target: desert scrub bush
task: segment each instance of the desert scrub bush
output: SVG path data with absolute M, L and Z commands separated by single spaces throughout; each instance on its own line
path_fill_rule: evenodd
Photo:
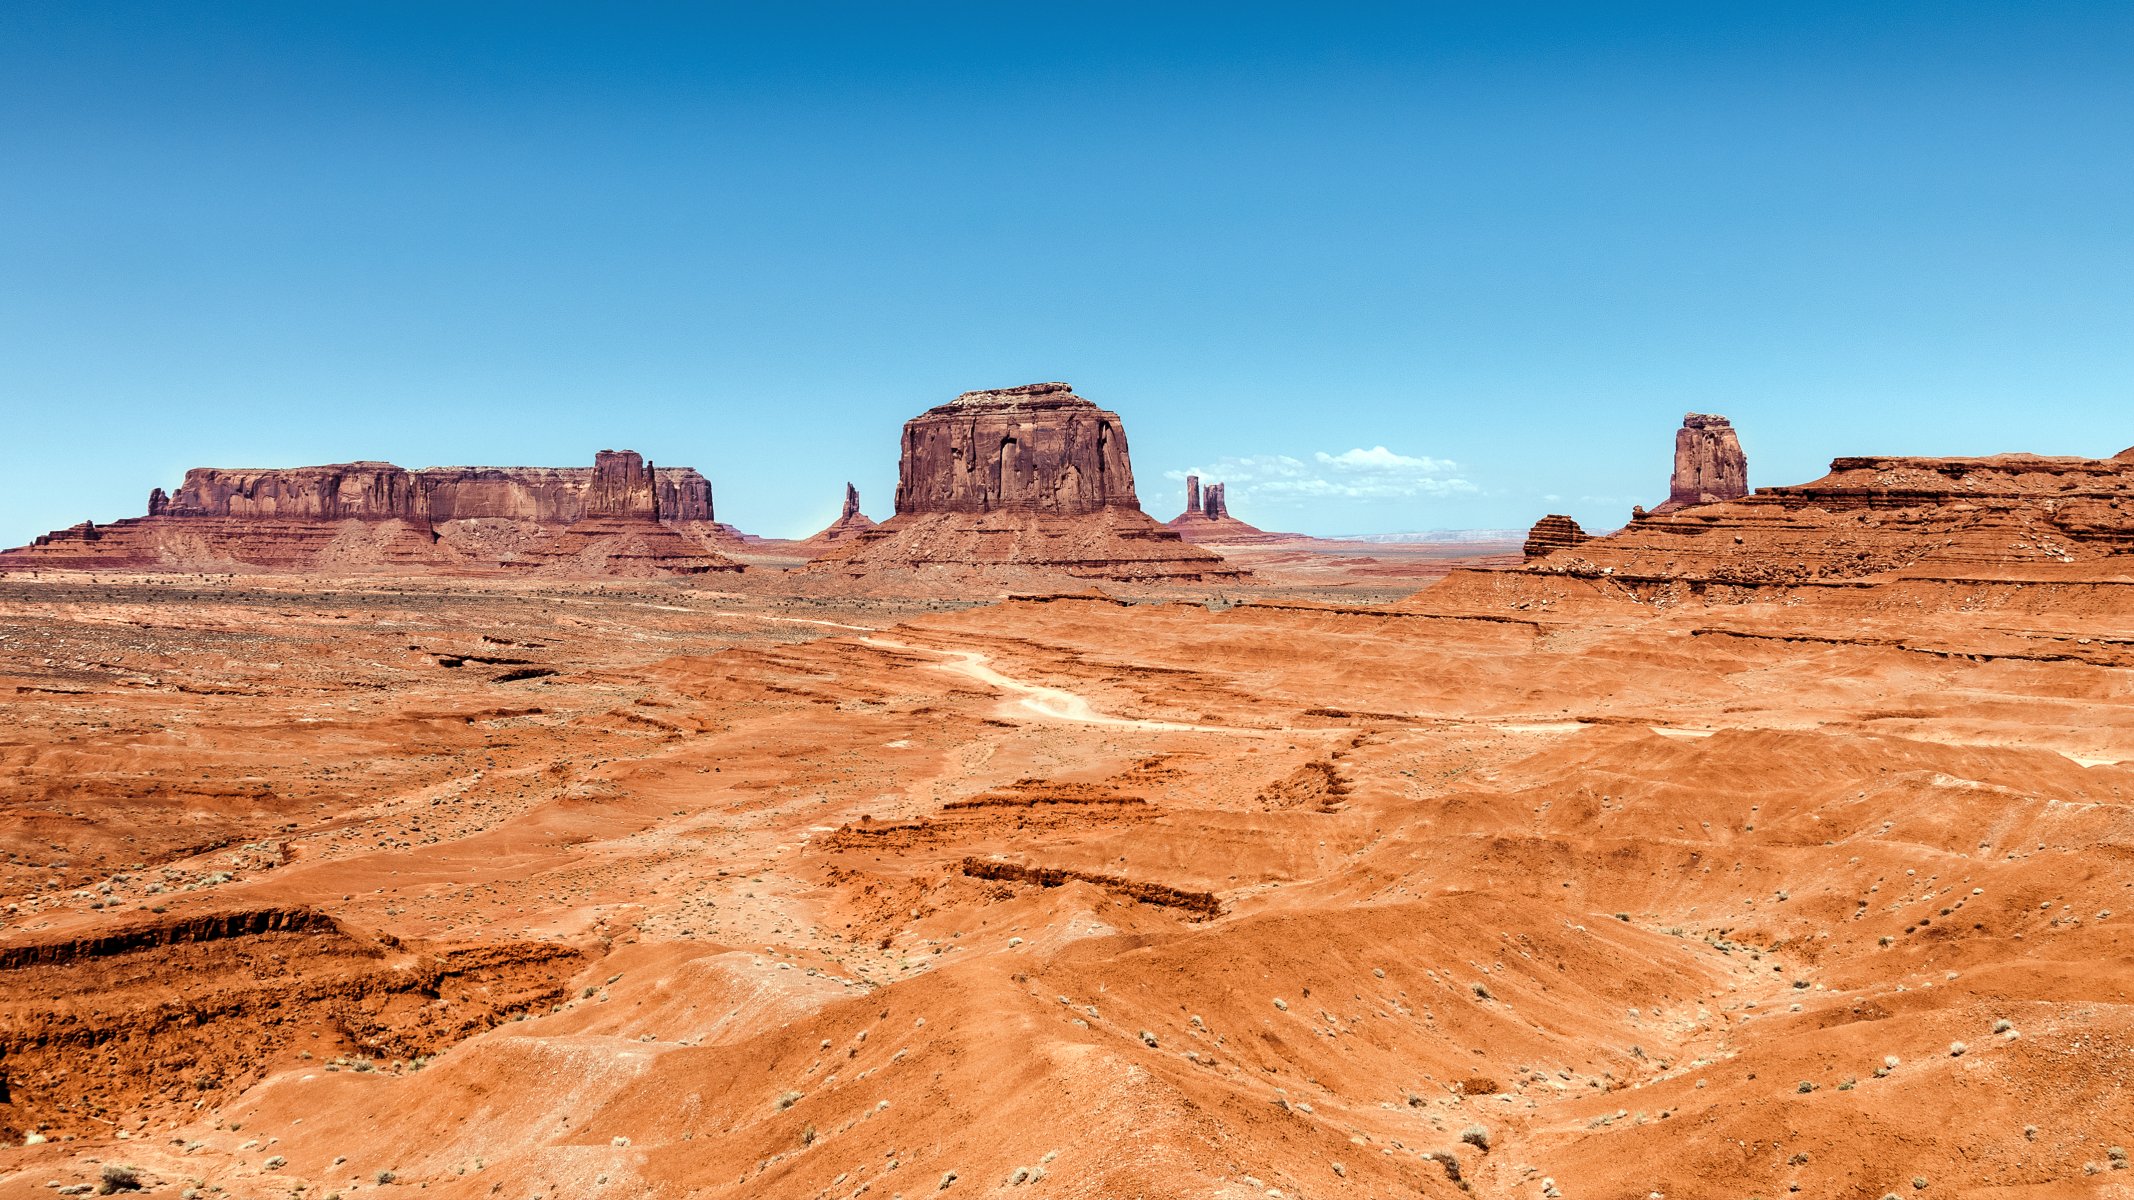
M 393 1171 L 389 1170 L 380 1170 L 374 1177 L 377 1184 L 382 1185 L 388 1185 L 394 1183 L 397 1177 Z
M 797 1091 L 789 1091 L 782 1094 L 776 1102 L 776 1108 L 782 1111 L 790 1108 L 800 1100 L 804 1098 L 804 1093 Z
M 1472 1124 L 1463 1129 L 1460 1135 L 1460 1141 L 1465 1144 L 1473 1146 L 1485 1152 L 1489 1151 L 1491 1138 L 1489 1131 L 1483 1126 L 1479 1124 Z
M 119 1164 L 107 1164 L 102 1167 L 97 1191 L 98 1195 L 111 1195 L 119 1192 L 140 1190 L 142 1186 L 137 1169 L 131 1166 Z
M 1489 989 L 1482 981 L 1475 981 L 1470 986 L 1472 992 L 1478 999 L 1487 1000 L 1493 998 Z
M 1804 1094 L 1811 1093 L 1816 1090 L 1816 1086 L 1812 1081 L 1802 1080 L 1797 1085 L 1796 1089 L 1797 1093 Z

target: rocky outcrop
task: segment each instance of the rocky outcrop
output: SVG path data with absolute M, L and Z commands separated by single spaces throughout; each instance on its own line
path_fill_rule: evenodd
M 1727 417 L 1707 414 L 1688 413 L 1676 435 L 1674 462 L 1669 498 L 1656 511 L 1666 513 L 1690 506 L 1737 499 L 1748 494 L 1746 459 L 1736 433 Z
M 896 507 L 897 514 L 1024 512 L 1071 515 L 1111 508 L 1139 509 L 1125 437 L 1119 417 L 1076 395 L 1066 383 L 1040 383 L 1005 389 L 968 392 L 905 423 Z
M 1590 540 L 1590 536 L 1568 515 L 1550 514 L 1537 521 L 1528 534 L 1523 547 L 1524 558 L 1529 562 L 1542 558 L 1557 550 L 1571 548 Z
M 1532 554 L 1552 517 L 1537 526 L 1525 565 L 1504 570 L 1454 573 L 1433 603 L 1471 591 L 1522 606 L 1585 594 L 1665 605 L 1689 600 L 1746 601 L 1912 580 L 2021 580 L 2080 575 L 2086 570 L 2122 576 L 2134 550 L 2134 458 L 2096 459 L 2011 454 L 1980 458 L 1850 457 L 1835 459 L 1827 476 L 1805 484 L 1762 488 L 1751 496 L 1642 515 L 1615 534 Z M 1600 585 L 1596 591 L 1580 592 L 1578 583 Z
M 860 511 L 858 491 L 849 481 L 845 488 L 845 497 L 840 515 L 833 523 L 801 543 L 808 548 L 825 548 L 846 541 L 876 527 L 876 523 Z
M 1265 531 L 1231 516 L 1227 507 L 1226 483 L 1218 482 L 1202 485 L 1198 475 L 1188 475 L 1187 480 L 1186 511 L 1165 524 L 1183 539 L 1197 544 L 1246 545 L 1300 540 L 1302 535 Z
M 648 488 L 639 475 L 650 476 L 649 499 L 609 494 L 596 503 L 616 511 L 649 503 L 660 520 L 707 521 L 714 519 L 710 482 L 692 468 L 654 469 L 629 451 L 601 451 L 593 468 L 481 467 L 437 467 L 411 471 L 389 463 L 364 462 L 263 470 L 194 468 L 159 511 L 152 492 L 150 516 L 403 520 L 420 523 L 484 519 L 524 521 L 544 525 L 565 525 L 593 512 L 595 488 Z
M 651 470 L 637 452 L 604 450 L 596 453 L 592 479 L 587 490 L 585 517 L 656 519 L 660 516 Z
M 1213 553 L 1190 545 L 1139 510 L 1122 421 L 1058 382 L 966 393 L 911 420 L 904 426 L 895 517 L 861 532 L 817 558 L 807 569 L 857 577 L 892 570 L 1023 572 L 1126 580 L 1231 578 L 1242 574 Z
M 205 570 L 228 571 L 474 573 L 503 571 L 601 575 L 682 573 L 739 568 L 694 538 L 680 537 L 667 521 L 710 523 L 712 506 L 710 483 L 694 469 L 656 469 L 633 451 L 600 451 L 592 468 L 448 467 L 412 471 L 381 461 L 276 469 L 194 468 L 174 494 L 151 491 L 148 515 L 103 527 L 81 526 L 40 537 L 30 546 L 0 553 L 0 569 Z

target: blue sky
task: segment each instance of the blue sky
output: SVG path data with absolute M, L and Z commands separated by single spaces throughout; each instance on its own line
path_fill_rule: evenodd
M 1552 510 L 1604 527 L 1665 496 L 1672 430 L 1687 409 L 1733 416 L 1759 484 L 1799 482 L 1845 453 L 2116 453 L 2134 440 L 2134 7 L 2121 4 L 807 4 L 12 3 L 0 22 L 0 544 L 78 521 L 135 515 L 190 465 L 290 465 L 377 457 L 404 464 L 575 464 L 616 446 L 711 475 L 721 517 L 763 534 L 803 534 L 833 518 L 848 478 L 874 516 L 888 515 L 900 422 L 962 390 L 1060 378 L 1125 418 L 1146 509 L 1173 516 L 1187 468 L 1230 477 L 1232 511 L 1263 526 L 1327 533 L 1523 525 Z

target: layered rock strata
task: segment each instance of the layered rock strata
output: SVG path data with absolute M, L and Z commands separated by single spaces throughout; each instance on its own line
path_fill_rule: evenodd
M 1669 497 L 1656 511 L 1664 513 L 1695 505 L 1738 499 L 1748 494 L 1746 458 L 1729 418 L 1719 415 L 1688 413 L 1676 435 L 1674 461 Z
M 1560 514 L 1550 514 L 1535 523 L 1524 542 L 1523 550 L 1524 558 L 1529 562 L 1544 557 L 1557 550 L 1574 547 L 1591 539 L 1572 517 Z
M 0 553 L 0 569 L 183 570 L 329 572 L 443 572 L 526 571 L 578 575 L 693 573 L 739 567 L 694 538 L 683 537 L 668 522 L 710 523 L 713 508 L 709 482 L 692 468 L 658 469 L 632 451 L 600 451 L 592 468 L 448 467 L 412 471 L 380 461 L 265 470 L 193 468 L 175 494 L 151 490 L 148 515 L 100 526 L 85 524 L 43 536 L 28 546 Z
M 860 576 L 891 568 L 1020 569 L 1091 578 L 1130 579 L 1210 579 L 1241 575 L 1212 552 L 1191 545 L 1140 511 L 1121 418 L 1078 396 L 1064 383 L 1045 383 L 963 394 L 906 422 L 902 438 L 896 515 L 816 559 L 809 569 Z
M 1618 533 L 1570 545 L 1555 544 L 1541 557 L 1531 557 L 1549 517 L 1529 540 L 1530 561 L 1516 568 L 1455 573 L 1431 599 L 1438 603 L 1456 597 L 1524 605 L 1579 595 L 1602 595 L 1663 604 L 1693 599 L 1736 601 L 1795 597 L 1804 589 L 1855 589 L 1903 580 L 2014 582 L 2130 573 L 2134 556 L 2134 449 L 2107 460 L 2014 454 L 1972 458 L 1871 456 L 1836 458 L 1828 475 L 1806 484 L 1762 488 L 1750 496 L 1639 516 Z

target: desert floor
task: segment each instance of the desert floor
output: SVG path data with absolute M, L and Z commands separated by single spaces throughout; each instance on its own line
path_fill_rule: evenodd
M 1761 605 L 1663 610 L 1600 603 L 1519 614 L 1405 599 L 1413 580 L 1318 579 L 1313 558 L 1284 587 L 962 604 L 695 582 L 589 585 L 143 577 L 0 577 L 0 1126 L 0 1196 L 49 1196 L 128 1165 L 153 1194 L 253 1197 L 1137 1197 L 2013 1197 L 2134 1195 L 2123 1147 L 2134 1144 L 2134 683 L 2124 622 L 2108 609 L 1995 613 Z

